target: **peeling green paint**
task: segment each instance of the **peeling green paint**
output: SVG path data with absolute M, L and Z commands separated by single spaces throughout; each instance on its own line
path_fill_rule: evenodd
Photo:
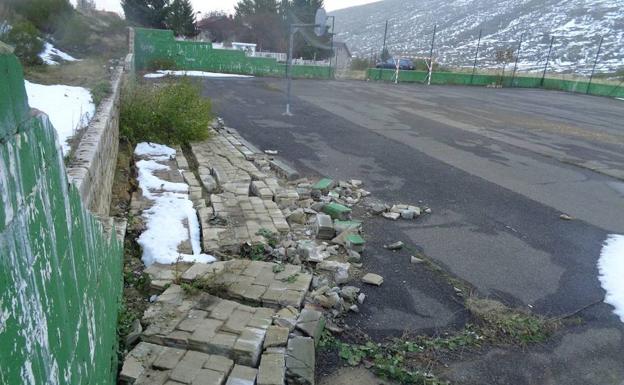
M 236 50 L 214 49 L 210 42 L 176 41 L 171 30 L 162 30 L 135 28 L 134 51 L 135 69 L 139 71 L 147 69 L 152 61 L 159 59 L 167 59 L 175 61 L 176 69 L 183 70 L 198 70 L 224 73 L 243 74 L 259 76 L 275 76 L 280 77 L 285 75 L 286 66 L 271 58 L 247 57 L 243 51 Z M 333 77 L 333 72 L 329 67 L 305 65 L 294 65 L 293 70 L 293 77 L 302 78 L 318 78 L 325 79 Z
M 116 328 L 122 285 L 122 244 L 114 237 L 106 237 L 100 223 L 82 204 L 78 191 L 68 184 L 61 152 L 54 129 L 45 115 L 29 112 L 21 67 L 14 55 L 4 54 L 0 56 L 0 197 L 3 201 L 0 205 L 0 384 L 115 384 L 117 343 Z
M 624 87 L 620 86 L 595 83 L 590 84 L 587 82 L 548 78 L 545 78 L 542 85 L 542 78 L 519 76 L 514 78 L 512 83 L 511 76 L 506 76 L 503 80 L 503 85 L 507 87 L 530 88 L 541 88 L 553 90 L 558 90 L 570 92 L 585 93 L 598 96 L 617 97 L 624 98 Z M 440 85 L 467 85 L 484 86 L 501 82 L 501 77 L 497 75 L 482 75 L 476 74 L 473 76 L 469 73 L 433 72 L 431 80 L 431 84 Z M 394 81 L 396 71 L 391 69 L 368 69 L 367 74 L 367 78 L 371 80 Z M 423 71 L 400 71 L 399 76 L 399 82 L 410 82 L 425 83 L 427 80 L 427 72 Z

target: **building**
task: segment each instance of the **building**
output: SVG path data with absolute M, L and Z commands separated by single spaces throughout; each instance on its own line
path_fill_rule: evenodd
M 351 61 L 351 54 L 346 43 L 342 42 L 334 42 L 334 52 L 335 56 L 333 65 L 334 65 L 337 76 L 338 75 L 347 71 L 350 69 Z

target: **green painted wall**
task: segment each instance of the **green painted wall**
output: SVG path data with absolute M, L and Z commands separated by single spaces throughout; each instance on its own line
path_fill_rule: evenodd
M 614 97 L 624 97 L 624 86 L 620 87 L 612 85 L 598 84 L 585 82 L 546 78 L 542 87 L 541 78 L 527 77 L 515 77 L 512 84 L 511 77 L 505 77 L 503 84 L 506 87 L 533 88 L 542 88 L 572 92 L 587 93 L 588 88 L 591 95 Z M 494 75 L 476 75 L 473 77 L 468 73 L 434 72 L 432 76 L 431 84 L 442 85 L 468 85 L 485 86 L 489 84 L 500 82 L 500 76 Z M 367 78 L 371 80 L 390 81 L 394 81 L 395 71 L 390 69 L 368 69 L 367 74 Z M 423 71 L 401 71 L 399 74 L 399 82 L 414 82 L 425 83 L 427 76 L 427 72 Z
M 177 69 L 184 70 L 199 70 L 226 73 L 281 77 L 285 75 L 286 66 L 270 58 L 263 58 L 247 57 L 244 52 L 235 50 L 213 49 L 211 43 L 204 42 L 176 41 L 171 30 L 162 30 L 135 28 L 134 47 L 135 69 L 139 71 L 147 69 L 152 61 L 159 59 L 169 59 L 175 62 Z M 333 76 L 329 67 L 301 65 L 295 65 L 293 69 L 293 77 L 304 78 L 317 78 L 326 79 Z
M 79 385 L 114 384 L 117 367 L 117 319 L 122 287 L 122 244 L 113 236 L 110 240 L 105 237 L 100 223 L 83 206 L 77 190 L 68 184 L 62 156 L 55 132 L 44 114 L 30 112 L 24 88 L 22 69 L 14 55 L 0 54 L 0 206 L 0 384 L 20 385 L 35 384 L 74 384 Z

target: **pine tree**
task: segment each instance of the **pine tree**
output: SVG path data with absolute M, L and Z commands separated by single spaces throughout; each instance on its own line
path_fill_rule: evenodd
M 190 2 L 190 0 L 173 0 L 168 13 L 166 20 L 167 27 L 172 30 L 176 36 L 193 36 L 197 34 L 195 15 L 194 11 Z
M 162 29 L 166 28 L 165 20 L 169 11 L 169 4 L 170 0 L 122 0 L 121 4 L 124 11 L 125 16 L 127 20 L 136 25 L 153 28 Z

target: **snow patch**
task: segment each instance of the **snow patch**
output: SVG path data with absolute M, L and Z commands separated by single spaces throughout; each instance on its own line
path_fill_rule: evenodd
M 210 263 L 216 260 L 213 256 L 201 253 L 199 223 L 196 212 L 188 195 L 189 187 L 186 183 L 176 183 L 163 180 L 154 174 L 157 171 L 165 171 L 171 169 L 166 165 L 159 162 L 171 159 L 175 156 L 175 150 L 163 145 L 143 142 L 138 144 L 135 150 L 135 155 L 146 158 L 135 163 L 138 169 L 138 182 L 144 196 L 155 203 L 148 209 L 143 211 L 143 218 L 145 219 L 146 229 L 139 237 L 138 242 L 143 250 L 142 259 L 146 266 L 156 263 L 169 264 L 174 263 L 179 259 L 183 261 Z M 189 239 L 193 254 L 180 254 L 177 250 L 179 245 Z M 188 228 L 184 226 L 186 221 Z
M 605 302 L 611 305 L 615 308 L 614 312 L 624 323 L 624 235 L 611 234 L 607 238 L 604 243 L 598 263 L 599 279 L 603 288 L 606 292 L 605 298 Z
M 42 85 L 30 82 L 25 80 L 25 86 L 30 107 L 35 108 L 47 114 L 51 122 L 55 129 L 64 154 L 68 154 L 70 148 L 66 140 L 73 135 L 76 130 L 86 127 L 95 113 L 95 107 L 89 90 L 85 88 L 62 85 Z
M 39 55 L 45 64 L 50 65 L 57 65 L 60 63 L 54 59 L 58 58 L 62 60 L 71 62 L 80 61 L 80 59 L 77 59 L 66 53 L 56 48 L 49 42 L 44 42 L 44 49 Z
M 155 73 L 144 74 L 144 78 L 161 78 L 167 76 L 188 76 L 193 77 L 216 78 L 253 78 L 253 76 L 236 74 L 219 73 L 199 71 L 180 71 L 164 70 L 160 70 Z

